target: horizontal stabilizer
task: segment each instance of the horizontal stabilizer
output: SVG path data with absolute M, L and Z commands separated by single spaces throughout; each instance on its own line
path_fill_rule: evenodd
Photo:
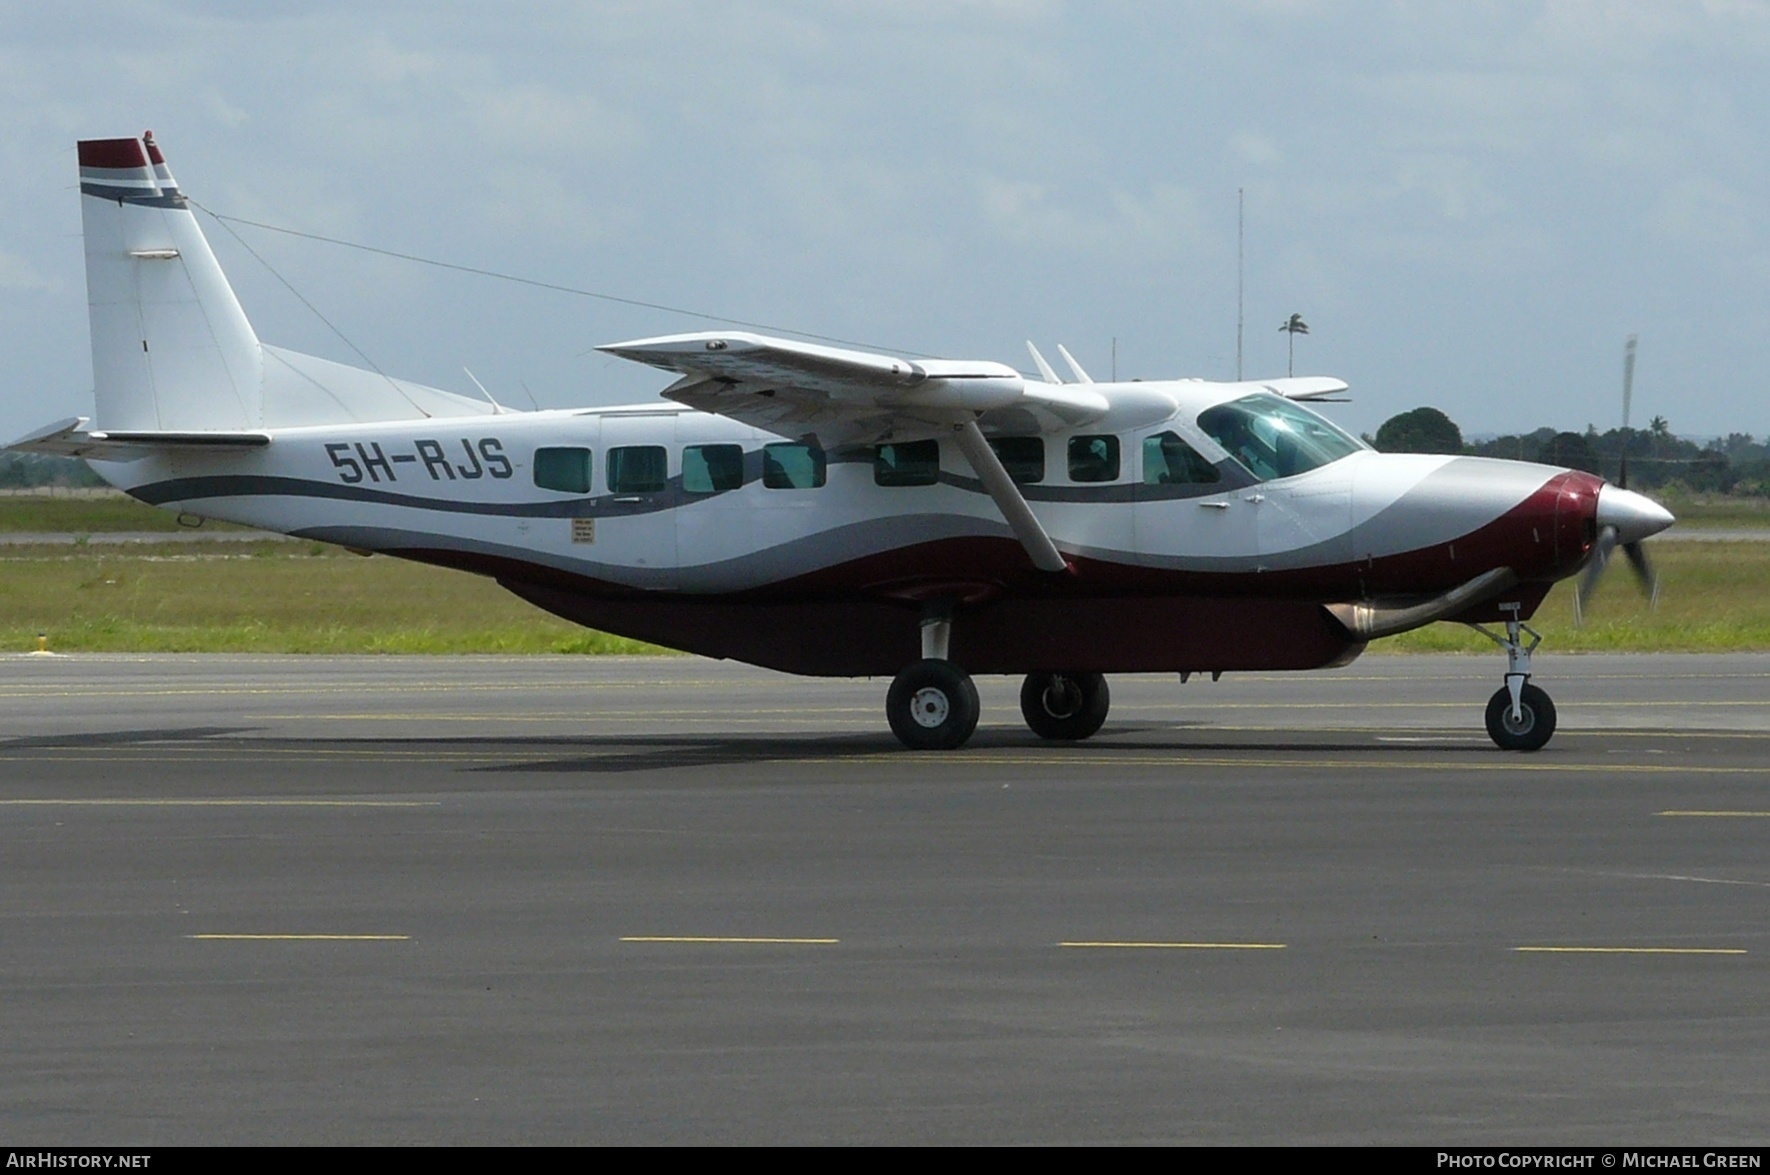
M 142 459 L 157 452 L 242 450 L 263 447 L 271 443 L 269 434 L 262 432 L 215 432 L 87 430 L 88 418 L 70 418 L 34 432 L 6 446 L 11 451 L 124 462 Z

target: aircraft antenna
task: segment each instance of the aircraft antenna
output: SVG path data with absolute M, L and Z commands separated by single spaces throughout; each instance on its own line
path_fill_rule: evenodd
M 280 272 L 261 255 L 223 218 L 216 215 L 191 199 L 190 204 L 201 209 L 213 218 L 256 260 L 321 322 L 392 388 L 396 394 L 405 400 L 425 418 L 431 418 L 432 414 L 414 399 L 361 348 L 333 323 Z
M 1058 385 L 1064 383 L 1032 342 L 1028 339 L 1026 346 L 1045 382 L 1054 385 Z
M 1085 384 L 1092 384 L 1094 381 L 1062 344 L 1058 344 L 1057 350 L 1078 381 Z
M 494 415 L 509 414 L 510 410 L 499 404 L 489 391 L 465 365 L 463 371 L 479 390 L 493 407 Z
M 237 224 L 413 263 L 631 307 L 650 309 L 721 324 L 796 336 L 821 342 L 876 351 L 899 352 L 918 357 L 931 357 L 922 352 L 800 330 L 795 328 L 715 314 L 539 280 L 488 269 L 388 249 L 216 212 L 191 199 L 190 204 L 223 225 Z M 228 230 L 244 245 L 238 233 Z

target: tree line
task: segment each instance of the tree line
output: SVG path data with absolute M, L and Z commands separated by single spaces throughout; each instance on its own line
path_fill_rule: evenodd
M 0 456 L 0 489 L 16 489 L 50 487 L 86 488 L 102 486 L 106 484 L 83 460 L 42 454 L 3 452 Z
M 1678 487 L 1697 492 L 1770 497 L 1770 438 L 1760 441 L 1749 433 L 1735 433 L 1700 444 L 1674 435 L 1665 417 L 1656 415 L 1645 429 L 1615 428 L 1602 432 L 1590 424 L 1583 433 L 1543 427 L 1527 433 L 1509 434 L 1475 442 L 1465 441 L 1458 426 L 1442 410 L 1424 406 L 1389 418 L 1367 441 L 1380 451 L 1457 454 L 1520 460 L 1578 469 L 1616 480 L 1626 453 L 1630 488 Z

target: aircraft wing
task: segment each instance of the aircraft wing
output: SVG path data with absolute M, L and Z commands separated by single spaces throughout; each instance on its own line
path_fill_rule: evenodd
M 1349 390 L 1349 385 L 1343 380 L 1331 377 L 1315 376 L 1300 377 L 1283 377 L 1258 382 L 1264 387 L 1285 398 L 1296 401 L 1335 402 L 1348 402 L 1340 394 Z
M 1056 431 L 1100 417 L 1109 407 L 1104 395 L 1083 388 L 1027 382 L 1018 371 L 997 362 L 901 358 L 739 332 L 701 332 L 603 345 L 599 350 L 679 374 L 683 377 L 662 392 L 666 398 L 796 439 L 812 434 L 824 448 L 937 435 L 983 414 L 1019 409 L 1029 413 L 1043 431 Z

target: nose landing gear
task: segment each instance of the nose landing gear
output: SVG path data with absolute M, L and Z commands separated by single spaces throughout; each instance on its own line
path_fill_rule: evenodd
M 1536 751 L 1549 742 L 1556 728 L 1557 716 L 1553 702 L 1545 691 L 1529 683 L 1531 655 L 1542 641 L 1541 635 L 1518 620 L 1519 603 L 1502 603 L 1500 609 L 1511 613 L 1506 623 L 1506 636 L 1502 637 L 1479 624 L 1470 625 L 1500 646 L 1507 652 L 1508 666 L 1504 686 L 1491 697 L 1486 709 L 1485 719 L 1488 735 L 1503 750 Z M 1522 638 L 1522 633 L 1531 637 L 1527 645 Z

